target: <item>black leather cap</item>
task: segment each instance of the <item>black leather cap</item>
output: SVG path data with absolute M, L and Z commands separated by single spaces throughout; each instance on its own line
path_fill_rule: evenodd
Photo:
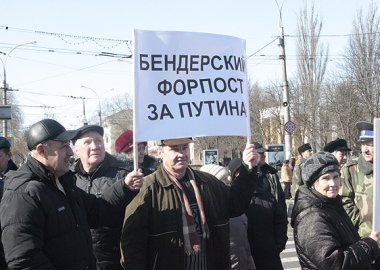
M 65 141 L 72 140 L 76 136 L 77 132 L 76 130 L 67 130 L 58 122 L 52 119 L 44 119 L 32 125 L 29 129 L 27 135 L 27 145 L 29 150 L 33 150 L 39 144 L 46 141 L 51 140 Z
M 72 139 L 75 140 L 79 139 L 82 135 L 90 131 L 94 131 L 98 133 L 102 136 L 104 135 L 104 130 L 101 126 L 95 125 L 84 125 L 76 130 L 77 132 L 76 136 Z

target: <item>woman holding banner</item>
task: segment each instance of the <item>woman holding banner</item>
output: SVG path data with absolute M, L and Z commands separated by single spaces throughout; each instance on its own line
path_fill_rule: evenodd
M 325 152 L 318 152 L 305 161 L 302 172 L 302 178 L 306 184 L 300 187 L 295 199 L 295 203 L 292 214 L 291 224 L 294 229 L 294 237 L 297 252 L 302 269 L 317 269 L 321 270 L 328 269 L 379 269 L 372 266 L 371 264 L 378 256 L 380 252 L 378 247 L 379 241 L 378 232 L 372 232 L 369 237 L 360 238 L 357 230 L 344 210 L 342 204 L 342 200 L 338 193 L 341 183 L 339 163 L 331 153 Z

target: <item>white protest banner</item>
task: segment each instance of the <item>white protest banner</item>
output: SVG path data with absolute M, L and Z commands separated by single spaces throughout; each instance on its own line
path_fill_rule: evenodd
M 378 177 L 380 177 L 380 119 L 375 117 L 374 122 L 374 165 L 373 192 L 373 227 L 374 231 L 376 231 L 380 232 L 380 214 L 378 213 L 377 213 L 376 209 L 380 209 L 380 186 L 378 182 L 377 181 Z
M 235 135 L 250 137 L 249 105 L 248 94 L 247 69 L 245 55 L 245 41 L 235 37 L 212 34 L 187 32 L 152 31 L 134 30 L 134 119 L 135 141 L 144 141 L 186 137 Z

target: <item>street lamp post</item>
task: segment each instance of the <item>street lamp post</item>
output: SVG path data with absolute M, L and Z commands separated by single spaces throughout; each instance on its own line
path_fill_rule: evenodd
M 279 45 L 281 48 L 281 53 L 279 58 L 282 62 L 282 96 L 283 100 L 282 104 L 284 117 L 284 126 L 290 123 L 290 112 L 289 89 L 289 85 L 287 79 L 286 63 L 285 44 L 284 30 L 282 18 L 282 4 L 280 7 L 277 0 L 275 0 L 279 11 L 279 16 L 280 16 L 279 20 L 280 32 L 279 41 Z M 289 159 L 291 155 L 292 151 L 292 145 L 291 132 L 285 128 L 284 144 L 285 142 L 285 159 Z
M 99 119 L 99 125 L 102 126 L 102 118 L 101 105 L 100 98 L 97 92 L 93 89 L 89 87 L 82 85 L 81 84 L 81 88 L 85 88 L 90 90 L 97 96 L 99 109 L 98 113 Z
M 33 44 L 35 44 L 38 42 L 35 41 L 31 42 L 19 44 L 15 46 L 6 54 L 7 53 L 3 53 L 1 54 L 6 55 L 4 62 L 0 57 L 3 67 L 3 101 L 3 105 L 7 105 L 7 93 L 8 89 L 6 79 L 6 64 L 9 57 L 12 52 L 16 49 L 22 46 Z M 7 135 L 7 120 L 3 120 L 3 137 L 6 137 Z

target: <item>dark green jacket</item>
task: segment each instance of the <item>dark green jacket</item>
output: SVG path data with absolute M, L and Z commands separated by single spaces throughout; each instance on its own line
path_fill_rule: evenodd
M 184 268 L 184 253 L 180 195 L 170 180 L 164 177 L 161 165 L 156 172 L 144 178 L 144 184 L 140 192 L 127 207 L 121 239 L 122 259 L 122 265 L 126 270 L 151 269 L 180 270 Z M 240 170 L 240 175 L 230 188 L 210 174 L 194 170 L 195 179 L 200 191 L 204 207 L 207 222 L 210 232 L 210 236 L 206 243 L 207 263 L 208 269 L 231 269 L 229 247 L 229 218 L 240 215 L 248 208 L 257 177 L 256 168 L 249 172 L 243 165 Z

